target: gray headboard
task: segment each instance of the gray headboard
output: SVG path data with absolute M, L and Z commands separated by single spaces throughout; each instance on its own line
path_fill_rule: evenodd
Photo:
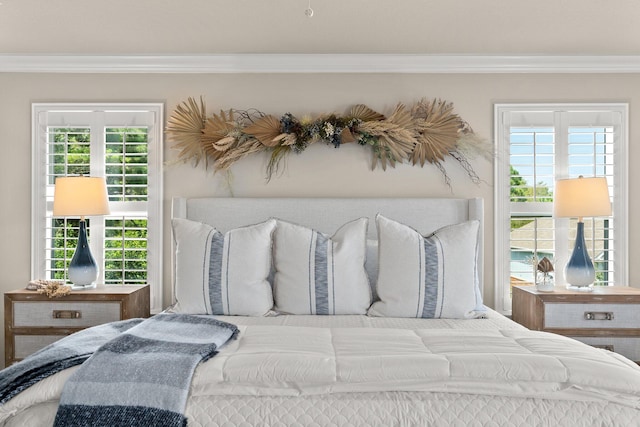
M 446 225 L 454 224 L 473 219 L 480 220 L 480 250 L 478 261 L 480 288 L 482 293 L 483 242 L 483 200 L 479 198 L 466 199 L 454 198 L 190 198 L 174 198 L 172 206 L 172 218 L 184 218 L 209 224 L 223 232 L 239 227 L 260 222 L 272 217 L 278 218 L 306 226 L 331 235 L 342 225 L 351 220 L 362 217 L 369 217 L 369 238 L 376 239 L 375 214 L 380 213 L 387 217 L 411 226 L 422 234 L 428 234 Z

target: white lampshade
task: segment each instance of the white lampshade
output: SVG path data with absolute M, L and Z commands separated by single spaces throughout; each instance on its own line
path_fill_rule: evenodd
M 612 211 L 609 195 L 607 182 L 604 177 L 594 177 L 588 178 L 580 177 L 578 178 L 557 180 L 554 195 L 554 217 L 575 217 L 579 218 L 586 217 L 610 216 Z
M 107 215 L 110 213 L 105 179 L 100 177 L 76 176 L 72 177 L 58 177 L 55 182 L 53 213 L 54 216 L 76 216 Z

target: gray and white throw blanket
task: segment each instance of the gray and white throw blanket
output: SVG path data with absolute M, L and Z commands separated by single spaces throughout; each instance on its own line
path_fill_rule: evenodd
M 80 369 L 70 377 L 64 387 L 54 426 L 186 426 L 187 422 L 184 412 L 193 373 L 197 365 L 215 355 L 218 348 L 237 335 L 239 329 L 234 325 L 219 321 L 209 316 L 163 313 L 146 320 L 136 319 L 108 324 L 85 330 L 59 341 L 0 373 L 0 404 L 38 380 L 75 364 L 82 363 Z
M 65 369 L 81 364 L 89 358 L 97 349 L 110 340 L 118 336 L 123 332 L 143 321 L 143 319 L 130 319 L 89 328 L 63 338 L 31 355 L 20 362 L 10 366 L 0 372 L 0 405 L 5 403 L 19 393 L 41 380 Z

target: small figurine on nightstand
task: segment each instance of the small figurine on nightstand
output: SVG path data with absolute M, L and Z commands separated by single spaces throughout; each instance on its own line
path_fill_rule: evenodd
M 65 285 L 63 281 L 43 280 L 39 279 L 37 280 L 33 280 L 28 283 L 26 289 L 31 290 L 37 291 L 38 293 L 45 294 L 50 298 L 55 298 L 62 297 L 68 295 L 71 291 L 71 286 Z
M 542 257 L 544 258 L 538 262 L 536 268 L 536 290 L 543 292 L 553 292 L 555 284 L 554 281 L 554 270 L 552 262 L 546 257 Z

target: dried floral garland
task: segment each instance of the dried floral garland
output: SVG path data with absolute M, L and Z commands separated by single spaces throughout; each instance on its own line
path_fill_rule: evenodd
M 468 124 L 453 112 L 453 104 L 442 100 L 419 100 L 410 109 L 399 103 L 391 114 L 387 117 L 362 104 L 354 105 L 345 116 L 330 114 L 313 119 L 306 117 L 299 119 L 288 112 L 279 118 L 256 110 L 238 110 L 232 109 L 207 117 L 204 101 L 200 98 L 199 103 L 192 97 L 178 106 L 168 121 L 166 132 L 175 145 L 180 160 L 193 162 L 196 166 L 202 160 L 207 168 L 212 161 L 215 170 L 226 170 L 235 162 L 250 154 L 266 151 L 272 153 L 267 168 L 268 180 L 278 170 L 282 160 L 290 153 L 300 153 L 313 143 L 323 140 L 337 148 L 346 143 L 355 143 L 372 148 L 372 170 L 379 165 L 385 170 L 388 166 L 395 167 L 396 163 L 405 162 L 423 166 L 427 163 L 435 165 L 443 174 L 448 185 L 450 181 L 442 164 L 448 155 L 463 167 L 473 182 L 477 183 L 481 181 L 468 161 L 477 155 L 490 156 L 491 150 L 486 141 L 476 135 Z

